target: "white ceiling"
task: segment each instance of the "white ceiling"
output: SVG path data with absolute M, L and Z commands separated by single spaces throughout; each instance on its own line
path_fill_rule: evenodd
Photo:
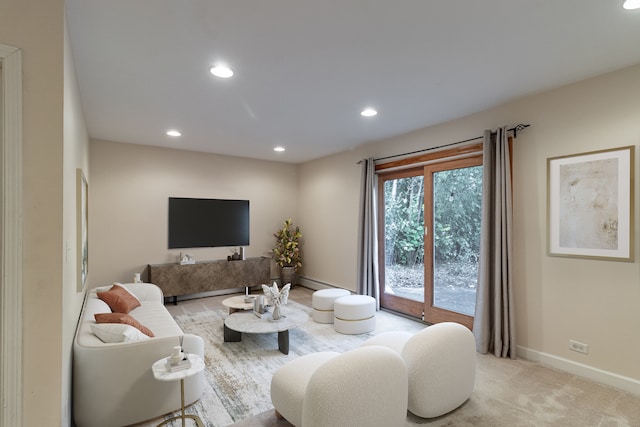
M 353 148 L 367 142 L 383 139 L 477 112 L 532 93 L 550 89 L 640 62 L 640 10 L 625 11 L 620 0 L 259 0 L 66 0 L 68 26 L 85 117 L 91 138 L 297 163 Z M 211 75 L 208 68 L 222 60 L 233 68 L 236 76 L 225 81 Z M 363 118 L 358 113 L 369 105 L 380 111 L 375 118 Z M 164 135 L 167 128 L 179 128 L 184 136 L 177 139 Z M 275 145 L 286 146 L 286 153 L 273 152 Z

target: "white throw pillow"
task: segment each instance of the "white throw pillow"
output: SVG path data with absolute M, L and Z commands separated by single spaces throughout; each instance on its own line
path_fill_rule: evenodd
M 131 342 L 149 339 L 151 338 L 140 331 L 140 330 L 132 326 L 126 324 L 104 323 L 102 324 L 92 324 L 91 328 L 94 334 L 103 342 L 108 343 Z

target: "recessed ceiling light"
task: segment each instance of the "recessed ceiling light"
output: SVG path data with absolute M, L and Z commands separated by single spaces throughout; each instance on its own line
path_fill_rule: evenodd
M 624 4 L 623 5 L 624 8 L 628 10 L 636 9 L 640 8 L 640 0 L 626 0 Z
M 375 109 L 371 108 L 367 108 L 360 112 L 360 114 L 364 117 L 372 117 L 376 115 L 377 115 L 377 111 Z
M 211 68 L 210 71 L 212 75 L 222 78 L 229 78 L 233 76 L 234 74 L 232 70 L 226 66 L 222 65 L 218 65 Z
M 167 135 L 173 137 L 178 137 L 182 135 L 178 130 L 172 129 L 166 132 Z
M 274 149 L 274 151 L 279 152 L 284 152 L 285 150 L 286 149 L 282 146 L 276 146 Z

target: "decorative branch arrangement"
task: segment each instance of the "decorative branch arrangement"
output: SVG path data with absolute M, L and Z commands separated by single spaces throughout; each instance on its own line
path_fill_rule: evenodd
M 279 290 L 276 282 L 274 282 L 272 287 L 263 284 L 262 287 L 265 295 L 269 301 L 269 304 L 273 306 L 274 308 L 272 316 L 272 320 L 279 320 L 281 317 L 280 308 L 281 304 L 287 304 L 290 287 L 292 285 L 287 284 L 280 290 Z

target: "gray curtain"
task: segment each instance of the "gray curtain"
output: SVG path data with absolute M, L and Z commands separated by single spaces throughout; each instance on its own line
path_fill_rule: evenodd
M 496 132 L 485 131 L 484 138 L 483 167 L 483 193 L 479 277 L 476 298 L 476 308 L 474 324 L 474 332 L 477 351 L 481 353 L 492 353 L 498 357 L 516 357 L 515 329 L 515 320 L 513 300 L 512 219 L 512 199 L 510 155 L 507 134 L 507 128 L 503 127 Z
M 359 244 L 358 265 L 358 293 L 364 295 L 369 295 L 376 299 L 376 309 L 379 309 L 380 304 L 379 297 L 377 230 L 376 191 L 376 184 L 375 165 L 373 157 L 361 161 L 362 169 L 360 203 Z

